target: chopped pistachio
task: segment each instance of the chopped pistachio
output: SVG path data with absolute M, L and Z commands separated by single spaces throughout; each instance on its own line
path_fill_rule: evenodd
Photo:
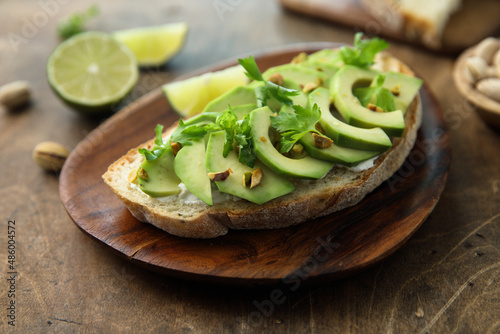
M 283 86 L 284 82 L 284 80 L 283 76 L 279 73 L 274 73 L 269 77 L 269 81 L 270 81 L 275 84 L 281 86 Z
M 175 156 L 176 156 L 178 152 L 181 148 L 181 145 L 179 143 L 175 142 L 171 142 L 170 144 L 172 149 L 172 151 L 174 155 Z
M 323 134 L 324 134 L 324 130 L 319 122 L 315 124 L 315 129 L 322 133 Z
M 381 108 L 373 104 L 369 103 L 368 102 L 367 108 L 370 110 L 377 112 L 384 112 L 386 111 Z
M 261 169 L 259 168 L 252 172 L 251 179 L 251 183 L 250 187 L 251 189 L 255 187 L 261 183 L 263 177 L 263 173 Z
M 134 183 L 137 179 L 137 177 L 138 169 L 135 169 L 131 170 L 128 176 L 128 178 L 127 178 L 130 183 Z
M 298 64 L 304 62 L 307 58 L 307 54 L 304 52 L 302 52 L 300 53 L 292 59 L 291 63 L 294 64 Z
M 315 146 L 322 149 L 327 148 L 331 146 L 333 142 L 330 138 L 323 136 L 321 136 L 315 133 L 313 133 L 314 143 L 315 141 Z
M 394 87 L 391 91 L 391 93 L 395 96 L 399 96 L 400 94 L 400 85 L 398 85 Z
M 251 184 L 252 172 L 245 172 L 244 174 L 243 172 L 242 183 L 243 181 L 243 186 L 247 188 L 248 186 L 249 188 Z
M 148 173 L 141 167 L 140 167 L 137 173 L 137 176 L 142 179 L 146 181 L 149 179 Z
M 302 154 L 304 149 L 303 145 L 299 143 L 296 143 L 293 147 L 292 149 L 295 153 L 300 154 Z
M 306 83 L 302 90 L 304 93 L 308 93 L 319 87 L 318 83 L 312 82 Z
M 229 167 L 228 170 L 222 172 L 212 173 L 214 172 L 208 173 L 209 178 L 213 181 L 223 181 L 227 179 L 232 172 L 232 171 Z

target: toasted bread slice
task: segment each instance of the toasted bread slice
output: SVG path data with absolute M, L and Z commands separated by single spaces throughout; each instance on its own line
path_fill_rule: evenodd
M 422 116 L 421 99 L 417 96 L 410 105 L 405 115 L 405 131 L 403 137 L 394 139 L 392 148 L 379 156 L 375 161 L 373 167 L 360 172 L 340 166 L 332 168 L 328 174 L 318 180 L 291 179 L 297 189 L 293 192 L 260 205 L 243 200 L 236 200 L 230 195 L 225 201 L 209 206 L 201 202 L 181 201 L 177 195 L 160 199 L 152 198 L 141 191 L 128 180 L 128 175 L 139 167 L 144 157 L 138 153 L 138 148 L 131 149 L 128 153 L 110 165 L 103 178 L 124 203 L 134 217 L 143 222 L 147 222 L 174 235 L 193 238 L 212 238 L 226 234 L 229 229 L 270 229 L 281 228 L 297 224 L 341 210 L 359 203 L 365 196 L 394 174 L 403 163 L 414 145 Z M 409 68 L 393 58 L 383 56 L 379 58 L 378 68 L 396 70 L 407 73 L 412 73 Z M 138 146 L 150 148 L 154 144 L 152 140 Z M 173 130 L 174 124 L 167 132 Z
M 362 3 L 379 22 L 394 31 L 402 31 L 409 40 L 419 40 L 424 44 L 431 48 L 439 48 L 442 43 L 442 34 L 447 23 L 452 14 L 460 8 L 462 0 L 442 0 L 438 1 L 434 0 L 362 0 Z

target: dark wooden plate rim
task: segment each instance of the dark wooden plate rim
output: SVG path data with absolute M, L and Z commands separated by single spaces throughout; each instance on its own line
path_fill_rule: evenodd
M 60 176 L 60 196 L 65 209 L 75 224 L 87 235 L 133 263 L 163 274 L 185 279 L 208 282 L 253 285 L 281 283 L 290 284 L 329 281 L 351 275 L 380 261 L 396 251 L 422 224 L 434 208 L 445 186 L 451 159 L 450 139 L 441 109 L 426 85 L 420 90 L 424 111 L 423 124 L 418 134 L 417 143 L 405 163 L 397 173 L 365 198 L 360 204 L 331 215 L 284 229 L 274 230 L 231 231 L 225 236 L 208 240 L 187 239 L 173 236 L 148 224 L 142 223 L 133 218 L 121 202 L 100 178 L 108 165 L 132 148 L 152 137 L 156 123 L 172 124 L 177 118 L 159 89 L 141 98 L 107 120 L 81 141 L 68 158 Z M 320 49 L 339 47 L 333 43 L 309 43 L 276 48 L 258 53 L 256 58 L 261 69 L 287 62 L 300 51 L 313 52 Z M 177 80 L 234 65 L 235 61 L 226 61 L 183 76 Z

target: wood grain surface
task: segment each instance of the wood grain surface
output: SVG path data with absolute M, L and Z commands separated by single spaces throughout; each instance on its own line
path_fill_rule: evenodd
M 31 159 L 31 150 L 39 141 L 54 140 L 72 149 L 104 120 L 88 120 L 72 112 L 53 95 L 46 81 L 45 64 L 50 53 L 59 41 L 56 34 L 57 21 L 73 12 L 86 9 L 92 2 L 66 2 L 16 46 L 9 41 L 9 34 L 29 33 L 26 23 L 41 15 L 40 1 L 7 0 L 0 3 L 0 85 L 20 78 L 31 82 L 33 91 L 32 104 L 14 113 L 0 108 L 0 161 L 4 172 L 0 178 L 0 258 L 0 296 L 1 332 L 24 333 L 394 333 L 495 333 L 499 331 L 500 289 L 500 133 L 486 125 L 454 87 L 452 77 L 454 58 L 436 54 L 391 40 L 390 52 L 412 66 L 430 86 L 443 110 L 450 133 L 453 157 L 446 187 L 433 212 L 419 229 L 399 250 L 379 264 L 352 277 L 334 282 L 307 286 L 300 281 L 293 285 L 282 284 L 258 288 L 246 288 L 195 283 L 151 272 L 122 259 L 85 235 L 71 222 L 60 200 L 58 175 L 42 172 Z M 165 67 L 141 71 L 141 81 L 130 97 L 132 101 L 175 77 L 226 59 L 231 59 L 261 49 L 294 43 L 320 41 L 351 43 L 355 32 L 351 29 L 288 13 L 275 1 L 236 1 L 152 0 L 147 2 L 111 0 L 99 3 L 101 15 L 89 23 L 89 29 L 107 31 L 184 20 L 191 26 L 183 51 Z M 17 235 L 16 328 L 9 327 L 6 310 L 9 300 L 7 293 L 7 227 L 9 219 L 16 221 Z M 225 11 L 213 5 L 227 4 Z M 144 139 L 150 138 L 150 132 L 142 134 Z
M 410 38 L 401 30 L 393 28 L 387 21 L 391 19 L 391 13 L 382 14 L 383 21 L 375 19 L 370 10 L 364 7 L 361 0 L 280 0 L 281 4 L 289 10 L 299 13 L 345 25 L 364 32 L 370 35 L 376 34 L 411 43 L 417 46 L 427 47 L 445 53 L 457 53 L 477 43 L 486 37 L 499 31 L 500 25 L 498 18 L 500 14 L 500 3 L 495 0 L 463 0 L 459 11 L 451 16 L 443 32 L 441 45 L 431 46 L 423 44 L 418 38 Z
M 450 142 L 442 111 L 425 85 L 421 92 L 424 115 L 423 123 L 415 147 L 399 171 L 387 182 L 354 207 L 298 226 L 270 231 L 231 231 L 226 235 L 213 240 L 202 240 L 179 238 L 140 222 L 132 216 L 114 193 L 104 184 L 101 175 L 113 161 L 111 157 L 126 153 L 130 148 L 140 145 L 143 134 L 152 132 L 157 123 L 168 127 L 179 118 L 168 104 L 159 88 L 118 113 L 87 136 L 68 158 L 60 177 L 60 192 L 62 201 L 69 215 L 83 232 L 132 261 L 152 270 L 176 277 L 212 283 L 244 284 L 248 286 L 293 282 L 299 278 L 306 283 L 326 281 L 349 276 L 380 261 L 398 249 L 421 225 L 435 206 L 445 185 L 451 158 Z M 285 47 L 254 55 L 261 71 L 273 66 L 289 63 L 292 58 L 301 52 L 311 53 L 326 48 L 337 48 L 340 44 L 310 43 Z M 214 71 L 226 66 L 216 65 L 205 70 Z M 236 60 L 227 66 L 235 66 Z

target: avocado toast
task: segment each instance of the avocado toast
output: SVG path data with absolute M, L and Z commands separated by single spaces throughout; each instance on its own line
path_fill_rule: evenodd
M 272 68 L 261 74 L 251 57 L 240 61 L 253 81 L 249 84 L 230 91 L 209 103 L 201 114 L 173 126 L 163 133 L 157 126 L 157 138 L 131 150 L 109 167 L 103 178 L 138 220 L 150 223 L 174 235 L 196 238 L 213 238 L 227 233 L 229 229 L 268 229 L 285 227 L 323 216 L 356 204 L 366 195 L 391 176 L 401 166 L 414 144 L 421 119 L 421 109 L 418 91 L 421 83 L 406 66 L 384 53 L 379 53 L 374 65 L 346 63 L 342 50 L 326 49 L 310 55 L 300 54 L 291 63 Z M 389 90 L 393 98 L 383 100 Z

